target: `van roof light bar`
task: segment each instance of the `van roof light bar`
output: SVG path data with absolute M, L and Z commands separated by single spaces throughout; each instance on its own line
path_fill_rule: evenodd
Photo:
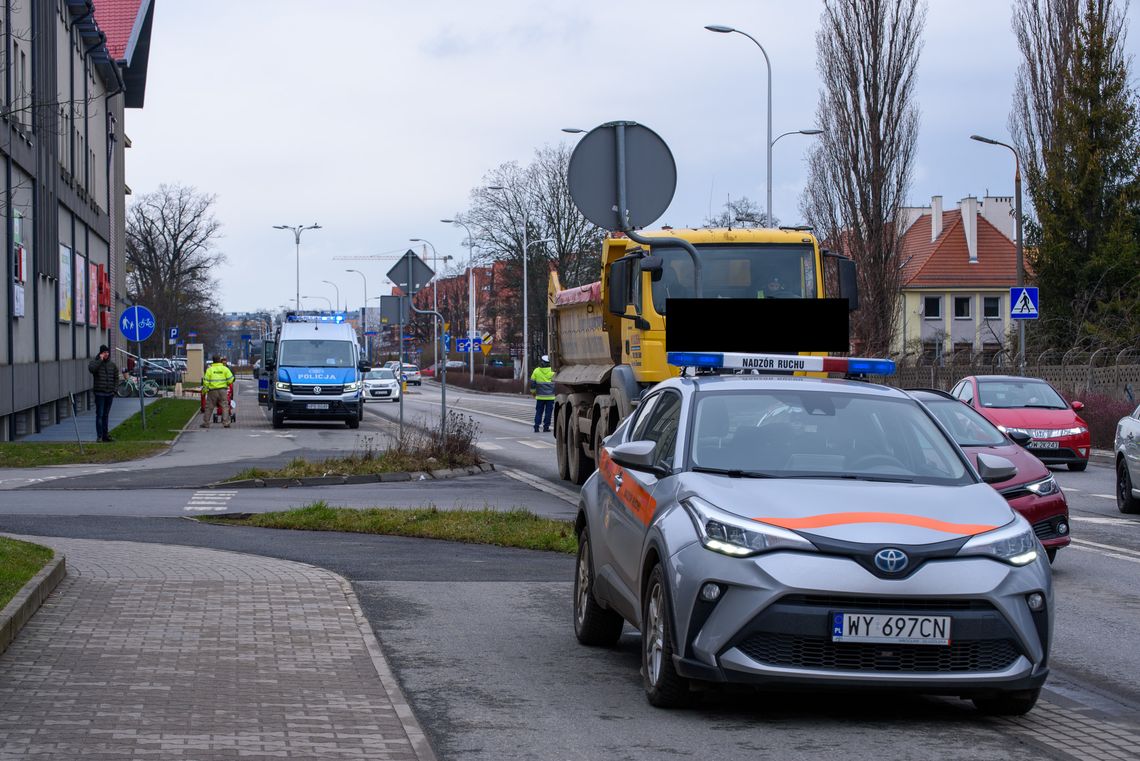
M 667 360 L 670 365 L 680 367 L 736 369 L 783 372 L 820 372 L 850 375 L 893 375 L 896 370 L 895 362 L 889 359 L 849 357 L 821 357 L 797 355 L 720 352 L 667 352 Z

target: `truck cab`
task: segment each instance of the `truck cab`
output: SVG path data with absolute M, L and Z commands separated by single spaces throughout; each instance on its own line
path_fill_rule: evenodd
M 343 420 L 350 429 L 358 428 L 364 412 L 363 393 L 363 375 L 371 368 L 360 348 L 353 325 L 347 323 L 343 314 L 317 313 L 287 313 L 285 322 L 278 330 L 272 345 L 272 355 L 266 357 L 264 365 L 265 393 L 259 395 L 259 401 L 269 408 L 274 429 L 282 427 L 286 419 L 303 420 Z

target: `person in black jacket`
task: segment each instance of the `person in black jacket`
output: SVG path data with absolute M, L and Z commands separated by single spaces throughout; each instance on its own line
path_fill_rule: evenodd
M 94 379 L 93 391 L 95 399 L 96 440 L 103 442 L 108 442 L 112 441 L 108 431 L 108 416 L 114 398 L 119 372 L 117 366 L 110 358 L 110 349 L 105 345 L 101 345 L 97 357 L 89 362 L 88 368 Z

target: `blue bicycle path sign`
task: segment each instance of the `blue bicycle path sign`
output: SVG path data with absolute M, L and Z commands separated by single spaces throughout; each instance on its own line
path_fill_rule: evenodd
M 119 328 L 124 337 L 131 341 L 140 342 L 148 340 L 155 330 L 156 322 L 153 313 L 144 306 L 132 306 L 124 311 L 119 320 Z

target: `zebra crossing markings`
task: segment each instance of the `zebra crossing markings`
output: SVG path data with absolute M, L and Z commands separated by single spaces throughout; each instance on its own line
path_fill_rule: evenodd
M 214 512 L 221 512 L 226 510 L 230 501 L 238 492 L 234 490 L 199 490 L 194 493 L 183 511 Z

